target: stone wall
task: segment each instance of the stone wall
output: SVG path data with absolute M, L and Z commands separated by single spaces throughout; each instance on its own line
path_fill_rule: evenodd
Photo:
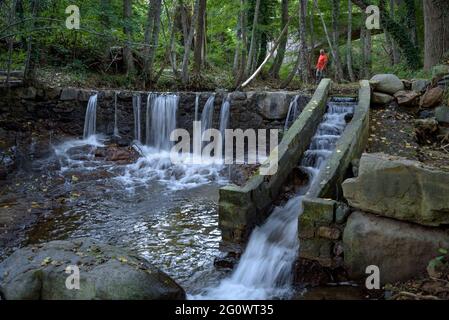
M 270 154 L 269 158 L 276 158 L 278 164 L 277 171 L 272 175 L 261 175 L 259 171 L 243 186 L 229 185 L 220 189 L 219 210 L 219 224 L 224 242 L 237 243 L 244 243 L 255 225 L 263 223 L 271 211 L 273 203 L 278 197 L 282 186 L 298 163 L 308 145 L 326 109 L 326 103 L 331 85 L 330 79 L 323 79 L 313 96 L 298 118 L 284 135 L 277 149 Z
M 25 149 L 19 152 L 25 156 L 28 152 L 27 147 L 32 143 L 47 145 L 38 150 L 49 149 L 50 139 L 54 143 L 66 137 L 82 137 L 87 102 L 94 91 L 76 88 L 32 87 L 4 88 L 0 89 L 0 133 L 3 138 L 0 144 L 0 178 L 5 176 L 5 172 L 9 172 L 18 165 L 8 160 L 12 165 L 6 164 L 6 159 L 17 157 L 9 154 L 15 153 L 24 148 L 16 148 L 19 143 L 23 144 Z M 230 128 L 250 129 L 269 128 L 282 129 L 290 102 L 296 93 L 292 92 L 230 92 L 229 96 L 231 100 Z M 200 101 L 200 114 L 206 101 L 211 94 L 215 94 L 214 115 L 213 120 L 215 129 L 219 127 L 220 108 L 224 97 L 228 96 L 228 92 L 179 92 L 179 103 L 177 117 L 177 127 L 186 129 L 191 133 L 195 112 L 195 98 L 199 93 Z M 134 118 L 132 104 L 132 96 L 140 93 L 142 100 L 141 121 L 142 137 L 145 137 L 145 124 L 147 92 L 119 91 L 117 95 L 117 112 L 119 132 L 122 138 L 119 143 L 125 145 L 130 143 L 134 137 Z M 97 108 L 97 132 L 112 136 L 114 128 L 114 103 L 115 91 L 109 90 L 99 90 Z M 304 107 L 309 99 L 306 95 L 301 95 L 300 104 Z

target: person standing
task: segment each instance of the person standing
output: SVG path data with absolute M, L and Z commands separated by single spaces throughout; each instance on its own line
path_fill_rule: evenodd
M 316 83 L 318 84 L 324 76 L 324 72 L 326 67 L 328 63 L 328 58 L 324 50 L 322 49 L 320 50 L 320 54 L 316 67 Z

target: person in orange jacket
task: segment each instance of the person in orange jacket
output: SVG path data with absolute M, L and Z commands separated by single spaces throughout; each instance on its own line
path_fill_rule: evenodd
M 316 83 L 318 84 L 324 76 L 324 71 L 328 63 L 328 58 L 324 50 L 322 49 L 320 50 L 320 54 L 316 67 Z

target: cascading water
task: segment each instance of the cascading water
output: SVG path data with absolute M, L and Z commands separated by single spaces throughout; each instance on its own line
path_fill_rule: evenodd
M 89 99 L 86 111 L 85 118 L 84 129 L 83 134 L 83 138 L 86 139 L 93 135 L 95 135 L 96 131 L 96 118 L 97 98 L 97 94 L 93 94 Z
M 229 95 L 228 95 L 222 104 L 220 114 L 220 125 L 219 129 L 222 136 L 224 143 L 225 133 L 225 129 L 227 129 L 229 124 L 230 114 L 230 100 Z
M 298 95 L 296 95 L 292 100 L 290 103 L 287 115 L 285 121 L 284 127 L 284 131 L 287 131 L 291 123 L 293 123 L 296 119 L 299 114 L 299 107 L 298 100 L 300 96 Z
M 255 228 L 250 237 L 247 247 L 238 264 L 230 277 L 223 279 L 217 287 L 207 288 L 202 294 L 189 297 L 195 299 L 255 299 L 288 298 L 292 293 L 291 284 L 293 275 L 292 270 L 299 248 L 297 233 L 298 217 L 302 211 L 302 200 L 310 186 L 316 182 L 317 174 L 335 147 L 338 138 L 342 133 L 346 124 L 345 116 L 353 111 L 353 105 L 349 105 L 348 101 L 331 100 L 328 104 L 328 109 L 299 167 L 309 175 L 309 180 L 306 186 L 302 187 L 296 196 L 287 201 L 285 205 L 276 207 L 263 225 Z
M 179 98 L 177 95 L 169 94 L 170 95 L 149 96 L 151 111 L 147 113 L 147 124 L 150 124 L 149 129 L 147 126 L 147 145 L 151 146 L 159 150 L 170 150 L 172 143 L 169 138 L 172 131 L 176 129 L 176 116 Z M 148 119 L 149 116 L 152 119 Z
M 120 137 L 118 126 L 118 121 L 117 104 L 117 92 L 114 92 L 114 130 L 113 135 L 116 137 Z
M 203 110 L 201 116 L 201 136 L 203 136 L 204 132 L 208 129 L 212 128 L 213 117 L 214 109 L 215 95 L 211 95 L 206 102 L 203 108 Z
M 133 96 L 132 100 L 134 117 L 134 139 L 139 142 L 141 142 L 141 98 L 140 94 L 137 94 Z
M 199 99 L 200 95 L 201 94 L 197 93 L 195 99 L 195 110 L 194 121 L 199 121 L 198 114 L 199 116 Z

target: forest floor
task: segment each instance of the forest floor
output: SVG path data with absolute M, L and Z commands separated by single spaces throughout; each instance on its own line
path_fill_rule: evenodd
M 442 170 L 449 171 L 449 148 L 437 140 L 429 141 L 423 145 L 418 144 L 415 134 L 415 128 L 414 121 L 419 118 L 414 110 L 407 109 L 399 107 L 394 103 L 385 107 L 372 108 L 370 115 L 370 136 L 368 140 L 367 152 L 372 153 L 381 152 L 392 155 L 404 157 L 411 160 L 415 160 Z

